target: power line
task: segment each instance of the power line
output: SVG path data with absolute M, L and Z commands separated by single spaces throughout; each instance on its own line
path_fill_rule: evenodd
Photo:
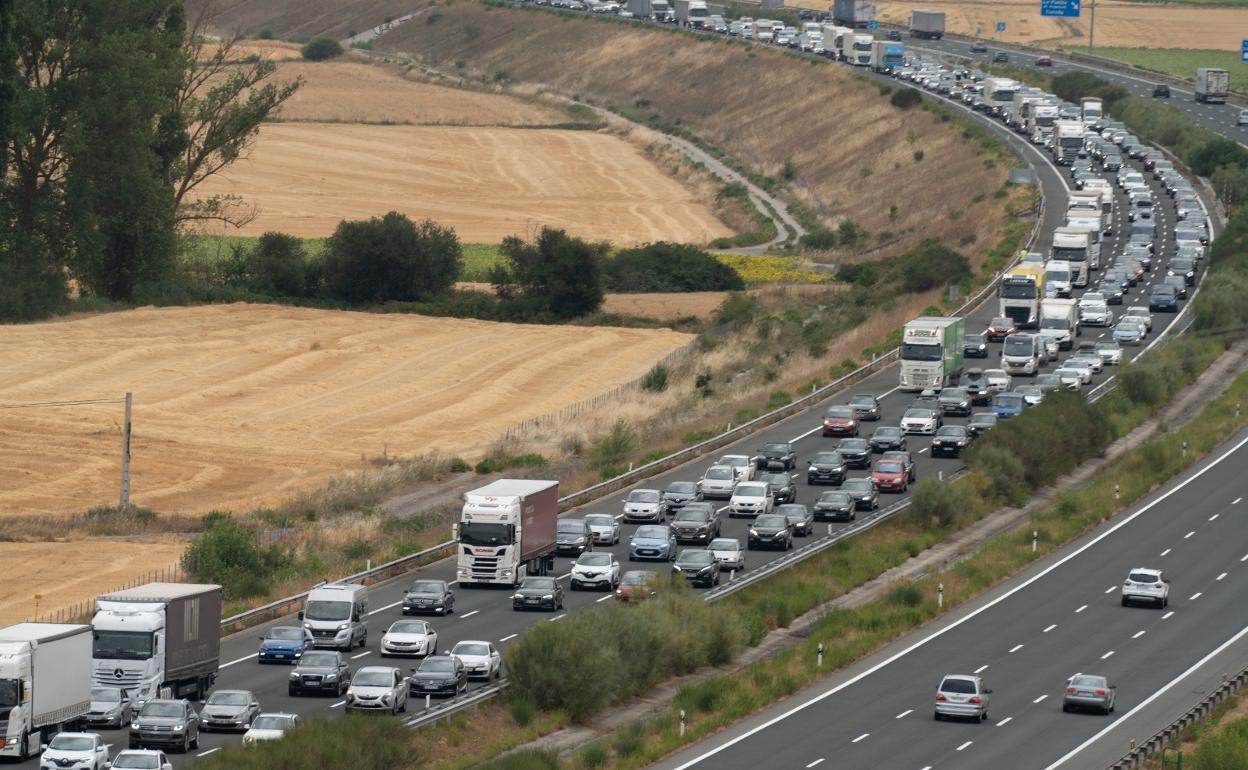
M 11 409 L 53 407 L 73 406 L 99 404 L 123 403 L 124 399 L 112 398 L 114 399 L 97 399 L 66 401 L 35 402 L 14 404 L 0 404 L 0 409 Z

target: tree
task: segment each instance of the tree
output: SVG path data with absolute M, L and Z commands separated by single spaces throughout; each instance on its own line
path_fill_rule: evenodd
M 430 220 L 415 224 L 406 216 L 393 211 L 380 218 L 340 222 L 327 245 L 325 263 L 326 288 L 330 296 L 354 303 L 373 303 L 391 301 L 410 301 L 444 292 L 456 282 L 462 269 L 462 251 L 455 232 Z
M 660 242 L 618 252 L 602 265 L 605 289 L 616 292 L 661 292 L 728 291 L 745 289 L 744 282 L 737 272 L 708 253 L 690 245 Z
M 503 269 L 492 273 L 492 280 L 500 296 L 511 287 L 532 308 L 547 312 L 556 319 L 570 319 L 598 311 L 604 298 L 600 274 L 600 264 L 610 248 L 607 243 L 591 243 L 569 235 L 563 230 L 544 227 L 532 244 L 514 236 L 506 237 L 499 248 L 506 261 Z
M 930 238 L 923 241 L 918 247 L 894 259 L 894 268 L 899 277 L 902 288 L 907 292 L 919 293 L 951 283 L 957 283 L 969 277 L 971 273 L 969 262 L 965 256 L 946 247 L 938 239 Z
M 301 54 L 304 59 L 311 61 L 321 61 L 336 57 L 344 53 L 340 43 L 328 38 L 320 37 L 312 40 L 301 48 Z
M 248 256 L 248 270 L 253 284 L 260 291 L 279 296 L 300 297 L 308 293 L 306 253 L 300 240 L 293 236 L 278 232 L 266 232 L 259 239 L 258 243 Z

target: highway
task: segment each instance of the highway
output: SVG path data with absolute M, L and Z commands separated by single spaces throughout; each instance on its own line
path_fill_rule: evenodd
M 711 455 L 655 476 L 650 482 L 638 486 L 661 489 L 674 480 L 696 480 L 720 454 L 753 454 L 764 442 L 787 441 L 795 443 L 798 455 L 798 502 L 811 504 L 824 487 L 813 489 L 805 484 L 805 462 L 814 452 L 835 447 L 837 439 L 821 437 L 820 420 L 823 408 L 829 403 L 844 403 L 852 393 L 872 393 L 880 398 L 883 415 L 880 423 L 864 423 L 862 435 L 867 437 L 877 424 L 895 425 L 915 395 L 897 391 L 897 369 L 894 365 L 822 404 L 767 428 L 750 437 Z M 748 751 L 767 752 L 769 761 L 783 756 L 790 767 L 803 756 L 802 766 L 829 752 L 817 748 L 856 730 L 851 739 L 865 732 L 883 736 L 882 728 L 867 719 L 880 717 L 875 704 L 882 701 L 915 709 L 910 719 L 887 723 L 889 728 L 910 728 L 920 714 L 923 697 L 928 697 L 941 671 L 909 672 L 917 678 L 913 682 L 892 678 L 888 693 L 873 692 L 866 703 L 837 698 L 826 701 L 826 707 L 844 709 L 847 713 L 844 731 L 836 719 L 825 721 L 821 729 L 811 730 L 803 718 L 780 723 L 786 731 L 790 725 L 806 725 L 808 729 L 784 736 L 781 749 L 771 748 L 775 733 L 767 730 L 749 739 L 749 744 L 729 757 L 715 756 L 714 763 L 744 762 L 747 756 L 754 756 L 755 766 L 781 767 L 772 761 L 757 765 L 758 753 L 751 755 Z M 944 650 L 948 661 L 974 655 L 964 665 L 989 665 L 994 679 L 1000 681 L 1001 707 L 994 707 L 994 717 L 1008 717 L 1025 691 L 1039 694 L 1058 686 L 1061 676 L 1048 680 L 1050 673 L 1033 660 L 1028 663 L 1015 663 L 1054 648 L 1051 640 L 1062 639 L 1070 645 L 1074 633 L 1094 632 L 1073 621 L 1064 621 L 1071 632 L 1037 637 L 1025 636 L 1030 626 L 1017 617 L 995 615 L 992 627 L 970 622 L 967 628 L 977 628 L 985 642 L 972 644 L 957 632 L 958 643 Z M 250 689 L 257 695 L 265 711 L 293 712 L 305 716 L 334 713 L 342 709 L 342 700 L 335 698 L 291 697 L 286 694 L 287 667 L 258 664 L 255 659 L 257 640 L 265 626 L 222 639 L 222 670 L 215 689 Z M 446 652 L 459 640 L 490 640 L 504 648 L 533 623 L 557 621 L 561 614 L 521 613 L 512 611 L 509 590 L 456 588 L 455 615 L 430 620 L 439 635 L 439 649 Z M 376 648 L 385 629 L 401 616 L 398 608 L 404 591 L 414 578 L 437 578 L 454 581 L 454 563 L 446 559 L 403 578 L 375 586 L 370 593 L 369 644 L 365 649 L 350 653 L 353 669 L 365 665 L 413 665 L 417 663 L 380 658 Z M 1041 236 L 1034 249 L 1047 254 L 1050 236 L 1064 216 L 1068 188 L 1065 173 L 1045 162 L 1038 150 L 1018 140 L 1014 146 L 1026 146 L 1046 195 L 1047 205 Z M 1165 261 L 1172 251 L 1173 211 L 1163 190 L 1154 195 L 1163 204 L 1157 212 L 1160 250 L 1154 261 L 1154 269 L 1138 287 L 1131 290 L 1123 306 L 1111 306 L 1117 316 L 1129 305 L 1147 305 L 1148 285 L 1164 276 Z M 951 473 L 962 467 L 958 459 L 935 459 L 928 456 L 926 439 L 910 436 L 909 449 L 915 454 L 918 479 Z M 1120 254 L 1128 226 L 1121 212 L 1126 199 L 1120 191 L 1115 213 L 1115 235 L 1103 242 L 1102 270 L 1114 263 L 1113 256 Z M 980 331 L 997 312 L 997 299 L 993 295 L 967 317 L 967 332 Z M 567 591 L 567 612 L 610 600 L 612 595 Z M 1040 602 L 1045 612 L 1056 612 L 1080 594 L 1076 586 L 1054 589 L 1053 597 Z M 237 742 L 238 735 L 203 734 L 200 748 L 189 757 L 209 755 L 227 743 Z M 665 564 L 651 565 L 627 562 L 627 538 L 635 526 L 623 525 L 623 542 L 613 549 L 623 570 L 644 568 L 667 569 Z M 581 508 L 570 516 L 594 512 L 621 513 L 623 492 Z M 1115 563 L 1093 577 L 1100 590 L 1120 580 L 1126 569 Z M 1180 584 L 1185 591 L 1191 585 L 1203 585 L 1204 573 L 1222 562 L 1212 558 L 1195 573 L 1186 572 Z M 746 540 L 747 521 L 725 517 L 722 535 Z M 896 741 L 910 733 L 898 733 L 889 742 L 894 750 L 905 752 L 905 758 L 922 748 L 919 741 Z M 1000 343 L 992 343 L 989 359 L 968 359 L 967 366 L 994 367 L 1000 351 Z M 755 551 L 748 554 L 748 568 L 752 571 L 779 554 Z M 1167 639 L 1167 628 L 1180 628 L 1179 622 L 1166 625 L 1140 626 L 1157 639 Z M 103 731 L 115 750 L 126 747 L 125 731 Z M 879 751 L 882 742 L 867 738 L 849 745 L 862 752 Z M 1154 329 L 1147 344 L 1176 316 L 1158 313 L 1154 320 Z M 1036 669 L 1034 675 L 1015 685 L 1011 666 Z M 1082 340 L 1108 338 L 1110 329 L 1085 329 Z M 1098 636 L 1098 646 L 1126 651 L 1116 638 Z M 1160 614 L 1135 614 L 1135 623 L 1154 622 L 1161 625 Z M 1230 592 L 1219 585 L 1199 608 L 1218 603 L 1217 594 Z M 1017 640 L 997 638 L 991 629 L 1008 629 L 1019 636 Z M 572 559 L 559 558 L 556 573 L 566 577 Z M 901 499 L 901 495 L 881 493 L 881 508 Z M 818 524 L 816 538 L 845 524 Z M 916 730 L 938 727 L 957 729 L 959 725 L 935 725 L 929 721 Z M 409 718 L 424 706 L 414 700 L 408 707 Z M 838 759 L 851 756 L 851 748 L 836 747 Z M 877 756 L 868 763 L 848 766 L 887 766 Z M 1028 654 L 1004 652 L 1020 642 Z M 1144 347 L 1125 349 L 1127 359 L 1138 354 Z M 297 625 L 294 617 L 269 625 Z M 1095 379 L 1093 385 L 1112 373 L 1112 367 L 1106 367 L 1106 372 Z M 979 733 L 958 732 L 970 739 L 988 730 L 982 727 Z M 964 418 L 946 418 L 946 423 L 965 423 Z M 191 764 L 179 757 L 174 764 L 179 767 Z M 1106 623 L 1106 628 L 1118 629 L 1122 623 Z M 867 471 L 853 471 L 851 477 L 865 476 Z M 35 768 L 36 762 L 31 761 L 18 766 Z M 1132 700 L 1124 688 L 1123 704 Z M 1044 368 L 1049 372 L 1058 364 L 1050 364 Z M 1217 504 L 1211 496 L 1206 506 Z M 964 755 L 958 752 L 960 767 Z M 1149 540 L 1154 546 L 1162 540 Z M 1149 682 L 1153 679 L 1143 678 L 1137 681 Z M 1014 384 L 1026 383 L 1025 377 Z M 1162 531 L 1174 535 L 1168 527 Z M 998 125 L 994 130 L 1005 133 Z M 1104 603 L 1115 598 L 1106 596 Z M 809 713 L 821 713 L 819 708 Z

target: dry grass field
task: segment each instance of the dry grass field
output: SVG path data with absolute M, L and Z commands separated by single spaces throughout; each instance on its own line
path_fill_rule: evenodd
M 1096 42 L 1098 46 L 1122 47 L 1238 50 L 1248 24 L 1248 8 L 1183 4 L 1137 3 L 1098 0 L 1096 4 Z M 921 7 L 945 11 L 947 30 L 971 36 L 980 28 L 985 39 L 1047 45 L 1086 43 L 1090 18 L 1089 3 L 1083 3 L 1082 18 L 1070 19 L 1040 16 L 1036 0 L 938 0 L 923 3 Z M 914 4 L 880 0 L 878 10 L 881 19 L 893 23 L 907 23 Z M 994 32 L 997 21 L 1007 22 L 1004 34 Z
M 372 458 L 438 451 L 470 457 L 483 453 L 508 426 L 601 393 L 641 376 L 660 358 L 691 340 L 688 335 L 662 330 L 513 325 L 402 315 L 384 315 L 257 305 L 216 305 L 188 308 L 145 309 L 3 328 L 6 354 L 0 368 L 0 403 L 10 404 L 121 397 L 127 390 L 134 392 L 133 502 L 163 512 L 200 512 L 216 508 L 239 510 L 278 502 Z M 0 467 L 6 468 L 6 482 L 0 490 L 0 514 L 66 513 L 116 501 L 122 405 L 115 404 L 0 410 Z

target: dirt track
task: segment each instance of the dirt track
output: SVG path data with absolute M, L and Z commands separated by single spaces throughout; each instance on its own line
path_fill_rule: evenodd
M 142 309 L 58 322 L 2 327 L 7 350 L 0 368 L 0 404 L 121 397 L 127 389 L 134 392 L 133 502 L 165 512 L 200 512 L 218 508 L 238 510 L 277 502 L 384 453 L 408 456 L 438 450 L 470 456 L 484 452 L 509 426 L 609 390 L 644 374 L 654 362 L 691 339 L 674 331 L 564 326 L 528 326 L 412 316 L 323 311 L 264 305 L 221 305 L 190 308 Z M 0 463 L 8 479 L 0 492 L 0 514 L 76 511 L 117 500 L 122 405 L 114 404 L 0 410 Z

